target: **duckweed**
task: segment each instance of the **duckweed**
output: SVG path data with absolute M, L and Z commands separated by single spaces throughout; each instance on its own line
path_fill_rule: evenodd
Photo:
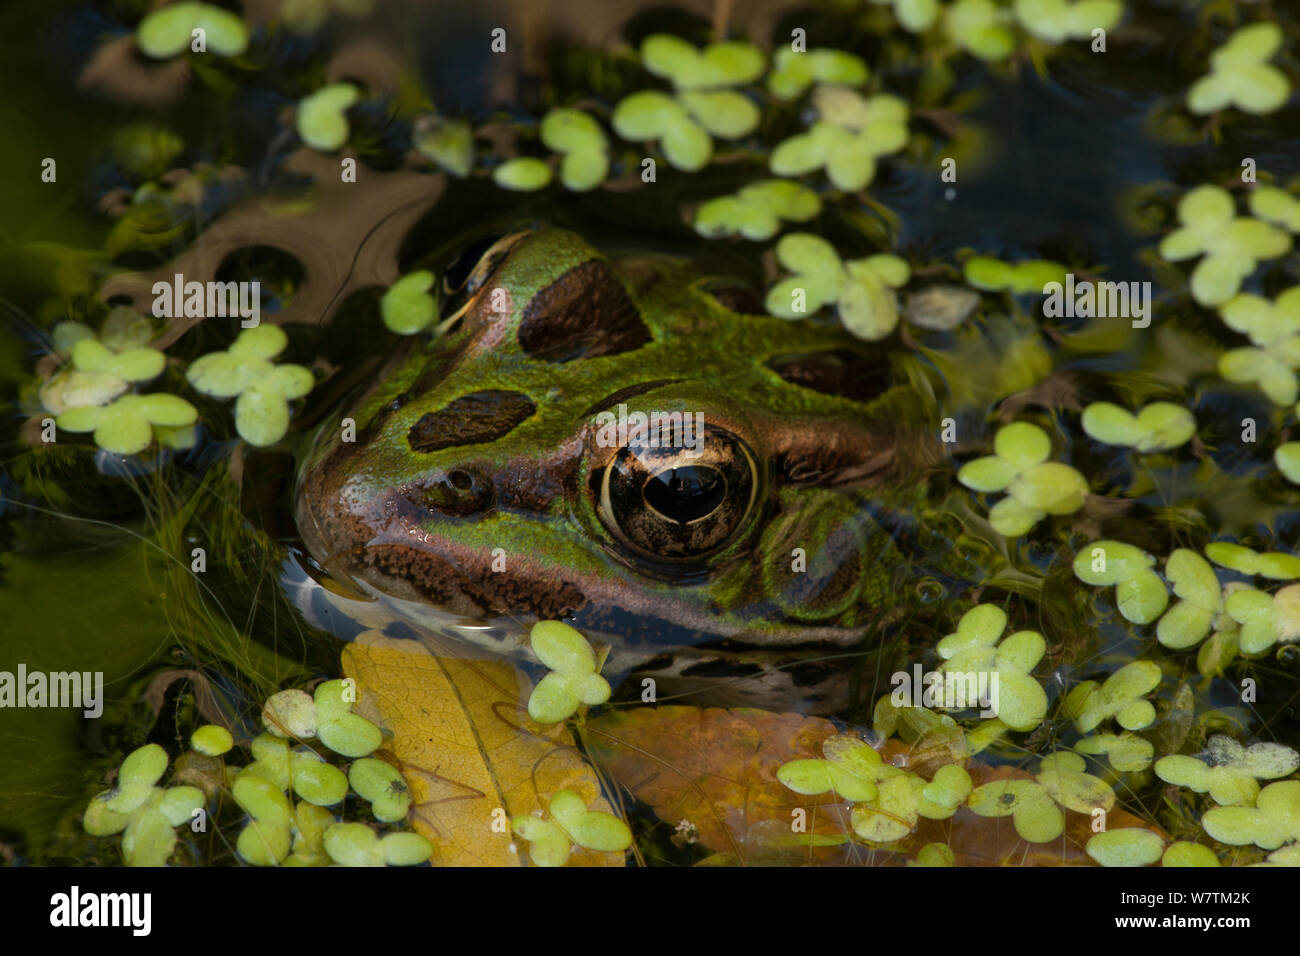
M 596 705 L 607 701 L 611 692 L 609 684 L 599 675 L 595 655 L 585 637 L 572 627 L 560 621 L 540 621 L 532 627 L 530 638 L 534 652 L 540 661 L 551 670 L 534 688 L 528 702 L 529 715 L 540 724 L 558 723 L 573 715 L 580 705 Z
M 1275 450 L 1274 457 L 1275 463 L 1279 470 L 1288 481 L 1300 485 L 1300 442 L 1288 442 L 1282 444 Z
M 417 118 L 413 124 L 412 145 L 421 154 L 446 171 L 459 178 L 466 178 L 472 170 L 474 158 L 473 130 L 468 121 L 427 114 Z
M 1274 186 L 1260 185 L 1251 192 L 1249 203 L 1251 212 L 1257 218 L 1279 226 L 1293 233 L 1300 232 L 1300 200 L 1287 191 Z
M 167 428 L 177 429 L 194 424 L 197 420 L 197 410 L 184 399 L 164 392 L 145 395 L 123 394 L 105 406 L 87 406 L 70 408 L 56 418 L 58 427 L 74 433 L 92 431 L 95 443 L 106 451 L 121 455 L 131 455 L 143 451 L 154 438 L 175 437 L 184 445 L 185 435 L 165 434 L 160 430 Z
M 382 298 L 380 304 L 382 320 L 388 329 L 400 335 L 412 335 L 423 331 L 431 325 L 437 316 L 437 302 L 431 290 L 435 282 L 435 275 L 427 270 L 419 270 L 401 277 L 388 288 Z
M 1195 646 L 1207 635 L 1224 608 L 1222 590 L 1216 575 L 1208 562 L 1199 555 L 1187 549 L 1177 549 L 1170 556 L 1166 565 L 1166 575 L 1173 587 L 1175 595 L 1182 599 L 1162 616 L 1157 627 L 1158 640 L 1164 646 L 1178 650 Z
M 191 737 L 191 748 L 199 753 L 212 756 L 221 756 L 228 752 L 233 745 L 233 737 L 227 729 L 214 725 L 205 725 L 195 730 Z
M 270 361 L 288 346 L 288 337 L 280 327 L 269 324 L 261 324 L 242 331 L 226 351 L 210 353 L 199 358 L 189 367 L 186 378 L 197 391 L 218 398 L 236 397 L 235 420 L 237 431 L 244 440 L 255 446 L 272 445 L 287 433 L 290 418 L 289 401 L 305 396 L 314 386 L 314 378 L 310 370 L 302 366 L 291 364 L 277 366 Z
M 1153 724 L 1156 718 L 1155 707 L 1144 697 L 1159 685 L 1162 676 L 1159 665 L 1148 661 L 1132 661 L 1111 675 L 1101 684 L 1090 680 L 1082 682 L 1068 693 L 1064 702 L 1064 713 L 1072 719 L 1081 732 L 1090 733 L 1104 721 L 1113 717 L 1126 730 L 1140 730 Z
M 632 836 L 624 821 L 603 811 L 590 811 L 579 794 L 566 789 L 554 794 L 549 802 L 550 820 L 525 814 L 513 818 L 512 827 L 519 836 L 530 843 L 530 856 L 533 863 L 539 866 L 562 866 L 571 851 L 571 844 L 602 852 L 621 852 L 631 846 Z
M 1221 863 L 1215 853 L 1208 847 L 1187 841 L 1177 841 L 1165 849 L 1162 859 L 1162 867 L 1220 867 Z
M 356 86 L 348 83 L 334 83 L 323 87 L 299 101 L 297 113 L 297 131 L 300 138 L 306 145 L 323 152 L 333 152 L 346 144 L 350 134 L 346 111 L 360 100 L 360 92 Z
M 608 140 L 598 123 L 587 113 L 574 109 L 555 109 L 545 114 L 540 125 L 540 137 L 544 145 L 563 156 L 560 166 L 560 179 L 564 186 L 573 191 L 585 191 L 595 188 L 604 180 L 609 168 Z
M 1212 562 L 1244 574 L 1260 576 L 1276 580 L 1291 580 L 1300 577 L 1300 557 L 1280 552 L 1258 553 L 1246 547 L 1230 542 L 1212 542 L 1205 547 L 1205 554 Z
M 805 795 L 815 795 L 831 791 L 849 801 L 871 801 L 878 796 L 877 782 L 895 768 L 887 768 L 877 751 L 865 742 L 846 735 L 828 737 L 822 744 L 824 759 L 804 759 L 787 762 L 778 769 L 777 778 L 789 789 Z
M 1154 757 L 1155 748 L 1151 742 L 1133 733 L 1126 732 L 1121 734 L 1095 734 L 1079 740 L 1075 745 L 1077 752 L 1090 755 L 1105 755 L 1112 768 L 1120 772 L 1139 772 L 1149 767 Z
M 1209 307 L 1221 306 L 1236 295 L 1243 280 L 1254 272 L 1260 260 L 1278 258 L 1291 249 L 1291 235 L 1274 226 L 1249 217 L 1237 217 L 1235 201 L 1227 191 L 1217 186 L 1205 185 L 1189 191 L 1178 203 L 1177 216 L 1181 226 L 1162 240 L 1158 253 L 1168 261 L 1175 262 L 1202 256 L 1191 277 L 1191 294 L 1199 304 Z
M 1005 59 L 1013 52 L 1015 44 L 1014 36 L 1008 25 L 1010 21 L 1010 11 L 999 6 L 990 0 L 957 0 L 945 11 L 944 29 L 950 39 L 963 49 L 980 59 L 994 61 Z
M 1039 632 L 1027 630 L 1018 631 L 998 641 L 1006 624 L 1006 615 L 999 607 L 985 604 L 977 606 L 966 612 L 958 623 L 958 630 L 942 639 L 935 649 L 944 660 L 943 670 L 964 673 L 997 673 L 998 689 L 995 707 L 997 717 L 1012 730 L 1027 731 L 1038 727 L 1046 713 L 1047 699 L 1042 687 L 1030 674 L 1046 652 L 1046 643 Z
M 353 789 L 366 800 L 370 801 L 375 818 L 381 822 L 393 822 L 404 819 L 411 806 L 412 800 L 409 788 L 400 772 L 384 761 L 372 758 L 363 758 L 353 762 L 348 775 Z
M 1031 423 L 1018 422 L 1000 428 L 994 439 L 995 454 L 967 463 L 958 472 L 958 480 L 967 487 L 979 492 L 988 493 L 1005 490 L 1009 494 L 991 509 L 989 519 L 995 530 L 1007 537 L 1016 537 L 1026 533 L 1048 514 L 1060 515 L 1072 513 L 1083 506 L 1089 488 L 1082 475 L 1070 466 L 1046 460 L 1052 448 L 1046 433 Z
M 1143 407 L 1136 416 L 1119 406 L 1108 402 L 1099 402 L 1088 405 L 1084 410 L 1081 422 L 1085 432 L 1098 441 L 1108 444 L 1132 447 L 1142 453 L 1171 450 L 1183 445 L 1195 434 L 1196 422 L 1191 412 L 1182 406 L 1167 402 L 1156 402 Z
M 501 188 L 516 191 L 533 191 L 543 188 L 549 184 L 551 179 L 551 169 L 547 163 L 534 157 L 517 157 L 502 163 L 493 171 L 493 180 Z
M 1260 654 L 1279 642 L 1286 643 L 1300 640 L 1300 584 L 1293 584 L 1283 588 L 1273 595 L 1251 588 L 1244 588 L 1229 595 L 1224 602 L 1224 609 L 1230 617 L 1241 625 L 1239 644 L 1241 651 L 1247 655 Z
M 238 56 L 246 49 L 248 41 L 247 29 L 239 16 L 218 6 L 197 2 L 179 2 L 157 9 L 146 15 L 137 27 L 136 42 L 142 52 L 155 59 L 167 59 L 191 47 L 193 30 L 203 29 L 207 51 L 226 57 Z
M 1255 844 L 1265 850 L 1274 850 L 1286 843 L 1300 839 L 1300 780 L 1289 780 L 1269 784 L 1260 791 L 1254 806 L 1218 806 L 1206 811 L 1201 822 L 1205 832 L 1219 842 L 1235 845 Z
M 1086 845 L 1086 853 L 1104 867 L 1126 867 L 1147 866 L 1160 860 L 1164 852 L 1164 841 L 1157 832 L 1143 828 L 1121 828 L 1094 834 Z
M 792 99 L 802 94 L 815 82 L 857 87 L 866 81 L 869 72 L 866 63 L 859 57 L 849 52 L 832 49 L 816 49 L 804 53 L 784 46 L 773 55 L 773 67 L 767 78 L 769 91 L 779 99 Z
M 759 181 L 743 187 L 734 195 L 718 197 L 701 204 L 695 215 L 694 228 L 699 234 L 712 239 L 738 234 L 755 241 L 769 239 L 780 229 L 781 221 L 805 222 L 817 216 L 821 209 L 821 201 L 816 193 L 797 183 L 779 179 Z
M 817 104 L 822 117 L 807 132 L 790 138 L 775 146 L 769 161 L 771 171 L 780 176 L 798 176 L 823 168 L 834 187 L 846 192 L 855 192 L 870 184 L 875 175 L 877 158 L 900 150 L 907 144 L 909 108 L 907 102 L 888 93 L 865 98 L 849 90 L 840 89 L 819 94 Z
M 1015 0 L 1014 9 L 1016 19 L 1027 32 L 1048 42 L 1059 43 L 1069 39 L 1088 39 L 1095 29 L 1110 30 L 1119 22 L 1124 10 L 1121 0 Z
M 777 260 L 786 268 L 797 274 L 778 281 L 768 292 L 765 305 L 772 314 L 789 319 L 814 313 L 825 305 L 835 302 L 841 322 L 858 337 L 868 340 L 879 340 L 893 331 L 898 321 L 898 302 L 893 290 L 907 283 L 911 270 L 905 261 L 895 256 L 882 254 L 842 263 L 833 247 L 826 240 L 808 233 L 792 233 L 781 238 L 776 247 Z
M 1027 260 L 1015 263 L 1007 263 L 992 257 L 977 255 L 967 259 L 964 265 L 964 275 L 967 283 L 976 288 L 986 291 L 1009 291 L 1015 295 L 1044 294 L 1044 288 L 1051 282 L 1064 282 L 1067 270 L 1064 265 L 1048 260 Z
M 1188 108 L 1194 114 L 1208 114 L 1234 105 L 1247 113 L 1266 114 L 1279 109 L 1289 98 L 1291 91 L 1289 81 L 1283 72 L 1267 62 L 1283 45 L 1282 29 L 1275 23 L 1261 22 L 1239 28 L 1210 58 L 1211 72 L 1189 87 L 1186 100 Z
M 1215 735 L 1208 739 L 1203 758 L 1180 755 L 1164 756 L 1156 763 L 1155 772 L 1164 781 L 1189 788 L 1199 793 L 1208 793 L 1218 804 L 1247 806 L 1254 803 L 1259 792 L 1258 780 L 1273 780 L 1287 776 L 1300 768 L 1300 755 L 1290 748 L 1276 743 L 1264 742 L 1245 747 L 1227 735 Z
M 1115 586 L 1117 606 L 1122 616 L 1133 623 L 1148 624 L 1155 620 L 1164 612 L 1168 602 L 1168 593 L 1164 582 L 1151 568 L 1155 562 L 1155 558 L 1135 547 L 1118 541 L 1100 540 L 1086 546 L 1076 555 L 1073 565 L 1075 575 L 1085 583 L 1095 586 Z

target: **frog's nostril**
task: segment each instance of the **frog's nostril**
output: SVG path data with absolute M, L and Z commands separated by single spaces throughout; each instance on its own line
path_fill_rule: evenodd
M 493 485 L 477 472 L 462 468 L 457 468 L 434 480 L 423 489 L 423 503 L 432 510 L 448 515 L 463 516 L 484 511 L 494 502 Z

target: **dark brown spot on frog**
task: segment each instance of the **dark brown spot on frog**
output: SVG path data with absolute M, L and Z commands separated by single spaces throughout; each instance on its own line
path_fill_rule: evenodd
M 517 331 L 517 338 L 522 349 L 533 357 L 551 362 L 566 362 L 575 359 L 617 354 L 639 348 L 651 340 L 650 332 L 641 319 L 638 309 L 619 280 L 603 260 L 593 259 L 572 268 L 534 295 L 525 310 Z
M 761 673 L 765 670 L 761 665 L 753 663 L 744 663 L 723 659 L 704 661 L 691 665 L 680 672 L 683 677 L 729 678 L 750 676 Z
M 683 379 L 659 379 L 626 387 L 613 392 L 581 413 L 579 417 L 584 419 L 614 407 L 620 403 L 626 402 L 628 399 L 642 395 L 664 386 L 680 383 Z
M 413 451 L 426 453 L 449 447 L 493 442 L 506 435 L 536 412 L 536 406 L 531 399 L 519 392 L 499 390 L 484 390 L 459 397 L 438 411 L 424 414 L 408 431 L 408 441 Z
M 890 366 L 887 357 L 862 355 L 848 350 L 840 349 L 813 353 L 779 356 L 769 361 L 769 367 L 787 382 L 825 394 L 866 403 L 877 397 L 891 386 Z

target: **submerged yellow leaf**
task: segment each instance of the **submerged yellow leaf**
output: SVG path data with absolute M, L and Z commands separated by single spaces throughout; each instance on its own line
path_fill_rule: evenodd
M 551 796 L 564 788 L 578 792 L 589 809 L 612 812 L 589 765 L 582 760 L 566 724 L 543 726 L 531 720 L 523 703 L 530 688 L 511 663 L 501 660 L 470 660 L 435 657 L 419 641 L 393 639 L 371 630 L 343 649 L 343 672 L 357 682 L 356 712 L 385 728 L 385 744 L 373 756 L 390 761 L 402 772 L 413 796 L 410 823 L 435 846 L 431 862 L 436 866 L 521 866 L 526 846 L 510 833 L 510 818 L 546 810 Z M 622 866 L 624 855 L 575 848 L 566 865 Z

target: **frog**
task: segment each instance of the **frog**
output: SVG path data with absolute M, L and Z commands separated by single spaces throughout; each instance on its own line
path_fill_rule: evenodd
M 535 662 L 528 634 L 538 620 L 566 620 L 598 647 L 606 676 L 647 699 L 832 714 L 853 704 L 862 663 L 909 588 L 909 567 L 890 517 L 920 497 L 941 456 L 930 410 L 889 349 L 857 339 L 832 320 L 766 315 L 752 289 L 733 276 L 711 274 L 688 254 L 603 248 L 575 232 L 543 222 L 483 236 L 446 270 L 439 294 L 441 335 L 402 342 L 376 375 L 319 428 L 295 481 L 295 517 L 304 548 L 334 598 L 355 602 L 365 620 L 396 620 L 450 654 L 457 649 Z

